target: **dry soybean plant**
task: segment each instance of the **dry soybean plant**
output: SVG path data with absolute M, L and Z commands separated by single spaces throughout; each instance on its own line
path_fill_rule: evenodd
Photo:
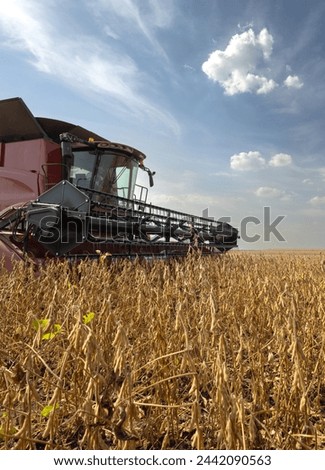
M 151 262 L 122 260 L 108 264 L 104 256 L 97 262 L 84 262 L 74 265 L 51 262 L 36 273 L 28 266 L 16 264 L 12 273 L 0 268 L 0 449 L 325 449 L 325 317 L 324 306 L 325 286 L 324 255 L 320 253 L 255 253 L 235 252 L 209 259 L 193 253 L 183 260 L 155 261 Z

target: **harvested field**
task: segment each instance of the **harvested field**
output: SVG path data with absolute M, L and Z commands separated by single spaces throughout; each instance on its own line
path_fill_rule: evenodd
M 192 255 L 181 261 L 132 262 L 125 260 L 107 265 L 104 257 L 98 262 L 84 262 L 71 268 L 68 264 L 50 264 L 36 276 L 31 269 L 18 264 L 12 273 L 0 270 L 1 341 L 0 348 L 0 449 L 325 449 L 325 257 L 323 253 L 296 252 L 271 254 L 235 252 L 212 259 Z

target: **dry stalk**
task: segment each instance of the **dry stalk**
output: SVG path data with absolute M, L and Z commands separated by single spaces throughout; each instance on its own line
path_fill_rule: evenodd
M 147 262 L 122 260 L 108 265 L 103 258 L 99 263 L 82 262 L 77 265 L 50 263 L 36 276 L 30 268 L 18 263 L 10 274 L 0 267 L 0 327 L 2 343 L 0 351 L 0 449 L 231 449 L 325 449 L 325 297 L 324 254 L 315 252 L 279 253 L 256 253 L 234 252 L 218 258 L 203 258 L 192 252 L 185 260 Z

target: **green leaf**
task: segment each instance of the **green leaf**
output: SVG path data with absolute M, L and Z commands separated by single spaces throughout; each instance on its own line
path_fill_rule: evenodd
M 93 312 L 87 312 L 87 313 L 83 315 L 83 323 L 86 324 L 90 323 L 94 318 L 95 317 L 95 313 Z
M 46 405 L 41 411 L 41 416 L 46 417 L 48 417 L 51 412 L 55 409 L 58 409 L 59 407 L 60 406 L 56 403 L 55 405 Z
M 44 333 L 42 336 L 42 339 L 47 340 L 49 340 L 55 337 L 61 330 L 61 325 L 59 324 L 55 324 L 53 325 L 53 329 L 52 331 L 48 333 Z
M 33 324 L 34 329 L 37 331 L 40 329 L 46 330 L 45 329 L 49 326 L 50 320 L 48 319 L 35 319 L 32 324 Z

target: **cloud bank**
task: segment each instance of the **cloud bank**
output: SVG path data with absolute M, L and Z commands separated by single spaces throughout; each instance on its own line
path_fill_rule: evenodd
M 254 171 L 269 167 L 283 167 L 288 166 L 292 164 L 292 157 L 288 154 L 283 153 L 279 153 L 274 155 L 268 161 L 259 151 L 251 151 L 247 152 L 241 152 L 230 157 L 230 166 L 233 170 L 240 171 Z
M 217 83 L 223 88 L 226 95 L 232 96 L 241 93 L 254 93 L 260 95 L 267 94 L 273 91 L 279 84 L 270 76 L 271 72 L 270 67 L 274 41 L 273 37 L 266 28 L 262 29 L 257 35 L 251 27 L 248 30 L 240 34 L 236 34 L 232 37 L 224 50 L 218 49 L 211 53 L 209 57 L 202 65 L 202 69 L 209 79 Z M 284 85 L 289 88 L 301 88 L 303 85 L 298 76 L 293 76 L 289 75 L 284 82 Z

